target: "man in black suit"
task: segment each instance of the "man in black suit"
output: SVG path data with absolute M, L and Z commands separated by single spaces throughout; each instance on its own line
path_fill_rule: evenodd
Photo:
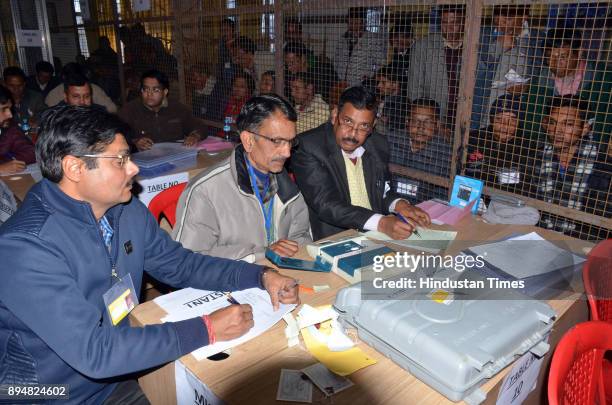
M 427 213 L 403 200 L 391 191 L 388 164 L 388 148 L 386 140 L 383 136 L 373 131 L 377 106 L 375 95 L 362 87 L 351 87 L 342 93 L 338 105 L 332 112 L 332 121 L 300 135 L 300 145 L 292 157 L 292 167 L 298 184 L 309 208 L 310 221 L 315 241 L 346 229 L 371 230 L 382 232 L 395 239 L 407 238 L 417 226 L 429 226 L 430 219 Z M 401 220 L 395 213 L 402 215 L 407 221 Z

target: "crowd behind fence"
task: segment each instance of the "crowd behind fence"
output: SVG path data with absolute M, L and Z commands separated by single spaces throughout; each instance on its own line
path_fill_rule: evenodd
M 243 103 L 252 95 L 274 91 L 292 100 L 298 111 L 298 133 L 327 122 L 343 88 L 363 84 L 377 94 L 379 103 L 376 131 L 387 138 L 394 189 L 415 204 L 431 198 L 447 198 L 455 173 L 484 180 L 487 203 L 491 194 L 515 195 L 541 211 L 540 226 L 590 240 L 610 237 L 611 100 L 612 80 L 608 59 L 610 2 L 579 3 L 542 1 L 507 2 L 499 1 L 356 1 L 324 2 L 319 0 L 285 1 L 218 1 L 152 0 L 150 11 L 133 12 L 129 1 L 90 0 L 90 17 L 73 27 L 87 45 L 80 58 L 94 81 L 119 105 L 141 96 L 139 75 L 154 66 L 170 78 L 169 97 L 185 104 L 209 126 L 209 135 L 218 135 L 234 121 Z M 3 48 L 10 55 L 10 45 Z

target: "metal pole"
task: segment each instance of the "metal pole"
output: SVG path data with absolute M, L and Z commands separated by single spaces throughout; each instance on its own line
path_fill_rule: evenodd
M 274 0 L 274 29 L 275 33 L 274 38 L 275 50 L 274 54 L 275 60 L 275 72 L 276 70 L 275 87 L 276 93 L 284 96 L 285 82 L 284 72 L 285 74 L 284 64 L 284 13 L 281 2 L 280 0 Z
M 457 172 L 458 163 L 464 163 L 467 155 L 466 149 L 464 146 L 462 156 L 458 156 L 459 149 L 463 145 L 467 145 L 469 135 L 471 114 L 475 82 L 475 75 L 478 59 L 478 47 L 483 7 L 483 0 L 467 1 L 466 8 L 466 12 L 460 80 L 457 104 L 456 122 L 453 143 L 450 177 L 450 185 L 454 184 L 454 178 Z M 449 198 L 452 191 L 452 187 L 449 188 L 448 192 Z
M 125 79 L 122 56 L 123 58 L 123 52 L 121 46 L 120 36 L 119 31 L 119 17 L 117 7 L 120 5 L 112 4 L 113 18 L 113 23 L 115 31 L 115 41 L 117 52 L 116 51 L 117 57 L 118 71 L 120 84 L 121 94 L 121 102 L 124 106 L 126 102 L 126 91 Z

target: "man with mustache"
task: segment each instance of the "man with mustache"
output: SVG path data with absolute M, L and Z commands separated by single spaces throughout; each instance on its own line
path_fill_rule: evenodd
M 285 162 L 290 156 L 292 148 L 297 144 L 296 131 L 297 114 L 290 103 L 275 94 L 266 94 L 249 99 L 242 108 L 236 122 L 240 134 L 241 144 L 236 147 L 229 158 L 217 165 L 206 170 L 190 181 L 180 198 L 177 210 L 177 221 L 172 235 L 186 247 L 195 251 L 223 257 L 251 260 L 263 259 L 266 247 L 283 256 L 292 256 L 297 252 L 299 245 L 311 241 L 307 207 L 299 190 L 291 180 L 284 167 Z
M 259 287 L 268 291 L 274 308 L 280 303 L 298 303 L 298 295 L 295 280 L 258 265 L 201 255 L 184 248 L 161 229 L 144 204 L 131 195 L 131 185 L 139 169 L 132 161 L 124 133 L 126 127 L 117 117 L 99 109 L 57 105 L 43 116 L 37 144 L 38 161 L 44 179 L 32 187 L 20 208 L 0 229 L 0 254 L 3 259 L 0 278 L 0 384 L 68 384 L 71 404 L 149 404 L 135 379 L 134 373 L 172 361 L 202 346 L 239 337 L 254 326 L 251 306 L 234 304 L 205 315 L 185 320 L 132 328 L 127 317 L 140 293 L 144 271 L 156 279 L 177 288 L 191 287 L 204 290 L 227 291 Z
M 374 131 L 377 103 L 374 94 L 362 87 L 350 87 L 341 94 L 338 105 L 332 112 L 331 122 L 300 135 L 300 144 L 291 162 L 299 186 L 308 205 L 314 239 L 324 238 L 346 229 L 373 230 L 382 232 L 395 239 L 407 238 L 417 225 L 426 226 L 430 224 L 430 217 L 423 211 L 400 198 L 391 190 L 388 166 L 389 154 L 386 139 Z M 401 214 L 408 222 L 402 220 L 393 213 Z

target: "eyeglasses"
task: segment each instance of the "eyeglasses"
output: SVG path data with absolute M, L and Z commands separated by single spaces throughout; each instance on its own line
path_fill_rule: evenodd
M 273 144 L 277 147 L 281 147 L 287 145 L 291 148 L 295 148 L 299 143 L 299 139 L 296 137 L 292 138 L 294 139 L 273 138 L 266 136 L 260 134 L 252 131 L 247 131 L 249 132 L 264 139 L 265 139 Z
M 357 131 L 358 134 L 365 135 L 369 134 L 373 129 L 371 125 L 366 123 L 359 124 L 358 127 L 350 118 L 346 117 L 338 117 L 337 120 L 340 125 L 344 127 L 350 132 Z
M 131 160 L 132 157 L 130 153 L 123 155 L 98 155 L 90 154 L 78 155 L 75 157 L 83 158 L 81 157 L 92 158 L 105 158 L 116 159 L 117 165 L 120 168 L 124 168 Z
M 163 88 L 159 87 L 148 87 L 144 86 L 142 87 L 141 88 L 141 92 L 151 94 L 159 94 L 162 92 Z

